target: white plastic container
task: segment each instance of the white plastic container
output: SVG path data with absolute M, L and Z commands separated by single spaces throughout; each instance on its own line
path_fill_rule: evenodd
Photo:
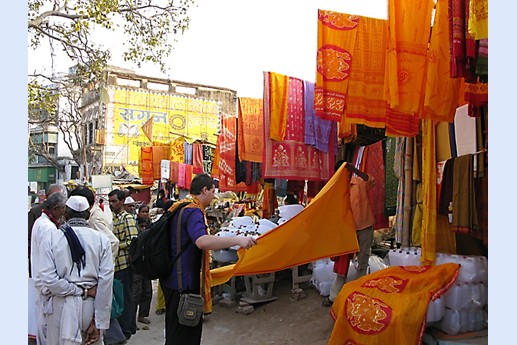
M 292 218 L 302 211 L 304 208 L 304 206 L 300 204 L 295 204 L 293 205 L 283 205 L 278 207 L 280 217 L 285 219 L 288 220 Z
M 433 301 L 430 301 L 428 308 L 427 315 L 426 319 L 427 323 L 439 321 L 439 320 L 443 319 L 445 311 L 445 305 L 443 299 L 440 297 Z

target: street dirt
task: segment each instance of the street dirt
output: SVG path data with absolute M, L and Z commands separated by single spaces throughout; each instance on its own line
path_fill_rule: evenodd
M 333 321 L 329 314 L 330 308 L 320 305 L 324 298 L 318 291 L 307 282 L 299 284 L 306 297 L 296 301 L 292 292 L 293 287 L 291 276 L 291 270 L 275 272 L 275 281 L 273 285 L 273 296 L 278 299 L 268 302 L 252 303 L 254 311 L 246 315 L 237 312 L 239 305 L 238 301 L 245 290 L 244 282 L 240 281 L 241 277 L 236 277 L 236 305 L 224 307 L 225 303 L 218 303 L 214 305 L 212 314 L 205 316 L 201 345 L 320 345 L 327 344 L 333 328 Z M 139 331 L 128 341 L 128 345 L 164 345 L 164 315 L 155 315 L 157 281 L 153 281 L 153 298 L 150 317 L 151 324 L 147 325 L 148 330 L 144 329 L 144 324 L 138 322 Z

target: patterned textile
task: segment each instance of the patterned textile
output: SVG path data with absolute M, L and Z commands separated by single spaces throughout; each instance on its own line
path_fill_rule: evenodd
M 477 232 L 477 211 L 475 202 L 476 200 L 473 176 L 473 155 L 469 154 L 456 158 L 454 163 L 453 180 L 452 207 L 453 218 L 452 229 L 454 232 L 469 233 L 476 229 Z
M 322 258 L 331 257 L 352 253 L 358 251 L 358 245 L 353 216 L 350 208 L 348 171 L 343 164 L 318 194 L 298 215 L 261 236 L 257 240 L 257 245 L 247 250 L 241 248 L 238 252 L 239 259 L 236 264 L 222 267 L 211 270 L 214 285 L 218 285 L 227 281 L 233 276 L 247 275 L 274 272 L 314 261 Z M 333 207 L 327 207 L 331 203 Z M 296 237 L 296 241 L 291 240 Z
M 146 147 L 141 147 L 140 167 L 140 175 L 142 179 L 142 183 L 145 185 L 152 185 L 154 181 L 153 166 L 153 150 L 151 146 Z
M 219 158 L 218 166 L 219 168 L 219 189 L 222 191 L 229 190 L 236 185 L 235 177 L 236 147 L 236 120 L 235 116 L 227 114 L 221 114 L 221 133 L 218 138 Z
M 239 113 L 238 111 L 238 138 L 239 158 L 241 161 L 262 162 L 264 146 L 262 135 L 263 131 L 263 100 L 259 98 L 244 98 L 240 97 L 238 100 Z
M 474 69 L 476 56 L 475 41 L 472 35 L 468 33 L 468 21 L 469 1 L 463 0 L 448 0 L 449 34 L 449 46 L 451 69 L 451 77 L 456 78 L 464 77 L 466 82 L 473 82 L 475 79 Z
M 129 246 L 132 239 L 138 235 L 138 230 L 136 226 L 136 221 L 134 217 L 125 211 L 123 211 L 118 214 L 113 213 L 113 233 L 119 241 L 119 251 L 117 256 L 115 259 L 115 272 L 122 270 L 129 267 Z
M 269 84 L 270 95 L 267 102 L 268 102 L 269 113 L 263 115 L 268 117 L 271 124 L 268 129 L 269 137 L 274 140 L 281 141 L 285 139 L 287 116 L 288 94 L 288 88 L 289 78 L 287 76 L 272 72 L 270 72 L 269 75 L 270 86 Z
M 202 144 L 198 143 L 193 143 L 192 146 L 192 157 L 193 173 L 198 174 L 203 172 L 204 171 L 203 160 L 203 148 Z
M 168 159 L 172 162 L 184 163 L 185 158 L 184 151 L 184 144 L 185 140 L 183 137 L 179 137 L 170 143 L 170 159 Z
M 440 121 L 453 122 L 455 111 L 458 105 L 457 101 L 462 80 L 459 78 L 450 78 L 449 46 L 448 42 L 449 38 L 448 11 L 448 5 L 447 0 L 438 0 L 436 6 L 435 21 L 431 35 L 431 40 L 428 55 L 428 62 L 426 84 L 423 117 Z
M 333 154 L 326 154 L 315 149 L 307 145 L 303 144 L 303 136 L 298 136 L 294 133 L 288 132 L 300 126 L 290 126 L 285 134 L 286 138 L 294 138 L 300 141 L 292 140 L 276 141 L 266 137 L 270 127 L 269 115 L 270 111 L 269 106 L 269 99 L 272 95 L 270 91 L 270 72 L 264 72 L 264 134 L 265 148 L 262 169 L 262 176 L 265 178 L 277 178 L 301 180 L 325 180 L 329 178 L 330 172 L 334 164 L 335 139 L 335 132 L 331 131 L 331 137 L 329 140 L 329 152 Z M 303 95 L 298 97 L 293 97 L 293 101 L 297 102 L 303 106 Z M 291 88 L 291 91 L 300 92 L 300 87 Z M 304 121 L 297 116 L 298 121 Z M 302 127 L 304 122 L 299 122 Z
M 304 131 L 304 143 L 313 146 L 317 149 L 327 154 L 328 152 L 329 137 L 333 122 L 328 120 L 325 120 L 319 117 L 315 116 L 314 105 L 314 83 L 308 81 L 304 81 L 304 101 L 305 115 L 304 119 L 305 124 Z
M 397 198 L 397 192 L 398 180 L 395 174 L 394 169 L 395 147 L 396 143 L 396 139 L 391 137 L 387 137 L 383 142 L 384 157 L 385 167 L 385 195 L 384 199 L 385 207 L 385 216 L 391 216 L 395 215 L 396 206 Z
M 468 109 L 468 115 L 472 117 L 477 117 L 481 116 L 481 112 L 483 107 L 488 105 L 488 83 L 466 83 L 465 94 L 465 101 L 469 102 Z
M 203 158 L 202 156 L 203 162 L 203 170 L 209 174 L 212 170 L 213 158 L 214 156 L 215 148 L 210 145 L 203 144 L 202 146 L 203 152 Z
M 389 222 L 384 212 L 385 188 L 385 166 L 383 156 L 382 141 L 367 146 L 365 165 L 364 171 L 373 177 L 375 184 L 373 187 L 368 190 L 368 198 L 371 210 L 375 218 L 374 229 L 385 228 L 389 226 Z
M 345 107 L 345 101 L 352 62 L 352 55 L 355 43 L 359 16 L 323 10 L 318 10 L 318 34 L 317 67 L 316 81 L 314 99 L 314 107 L 317 116 L 323 119 L 340 122 L 344 113 Z
M 351 66 L 345 105 L 345 118 L 351 123 L 363 124 L 373 127 L 385 127 L 387 102 L 384 96 L 385 71 L 388 31 L 388 21 L 386 20 L 360 16 L 358 21 L 357 34 L 353 52 L 353 62 Z
M 287 120 L 286 125 L 285 140 L 290 140 L 301 143 L 304 143 L 304 93 L 303 86 L 304 84 L 302 80 L 294 77 L 289 77 L 288 90 L 287 113 Z
M 469 6 L 468 29 L 472 34 L 476 40 L 488 38 L 488 0 L 469 0 Z
M 391 109 L 386 110 L 386 136 L 399 137 L 411 137 L 417 135 L 419 131 L 420 125 L 420 120 L 419 116 L 398 112 Z
M 428 45 L 430 34 L 430 25 L 422 25 L 422 23 L 430 23 L 434 4 L 433 0 L 416 1 L 412 0 L 389 0 L 388 7 L 389 33 L 387 63 L 386 95 L 390 109 L 410 116 L 418 113 L 423 95 L 424 82 Z
M 452 285 L 458 276 L 459 264 L 448 263 L 443 265 L 433 266 L 395 266 L 386 268 L 345 284 L 332 305 L 330 313 L 335 322 L 328 345 L 356 344 L 384 344 L 396 339 L 396 344 L 421 344 L 426 325 L 426 315 L 429 302 L 438 298 Z

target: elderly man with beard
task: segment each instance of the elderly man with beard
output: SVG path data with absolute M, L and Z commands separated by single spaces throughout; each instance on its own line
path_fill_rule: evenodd
M 114 267 L 110 242 L 106 236 L 91 228 L 88 223 L 90 205 L 84 196 L 75 195 L 70 197 L 66 202 L 65 223 L 56 231 L 49 232 L 40 245 L 39 259 L 40 263 L 39 271 L 42 287 L 42 293 L 49 297 L 45 312 L 45 317 L 47 325 L 47 344 L 92 344 L 101 345 L 103 341 L 102 330 L 108 329 L 111 312 L 112 290 Z

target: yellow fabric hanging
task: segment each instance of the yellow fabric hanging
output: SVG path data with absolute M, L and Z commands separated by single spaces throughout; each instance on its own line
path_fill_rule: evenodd
M 436 254 L 440 249 L 440 252 L 453 252 L 455 245 L 453 234 L 448 229 L 448 227 L 443 226 L 443 219 L 440 220 L 441 227 L 438 228 L 437 208 L 438 204 L 437 197 L 437 172 L 436 149 L 436 123 L 434 120 L 422 119 L 422 136 L 423 140 L 422 145 L 422 176 L 423 180 L 422 187 L 423 211 L 421 238 L 421 261 L 423 265 L 429 265 L 434 263 Z
M 432 32 L 428 55 L 428 62 L 423 117 L 441 121 L 453 122 L 456 109 L 458 105 L 458 95 L 462 78 L 451 78 L 449 50 L 449 33 L 448 10 L 448 0 L 438 0 L 436 7 L 435 22 Z
M 488 0 L 469 0 L 469 9 L 468 30 L 474 37 L 477 40 L 488 38 Z
M 358 251 L 358 245 L 355 226 L 350 206 L 349 193 L 349 173 L 343 164 L 306 208 L 295 217 L 261 236 L 257 240 L 257 245 L 249 249 L 239 249 L 238 254 L 239 258 L 236 264 L 225 266 L 211 270 L 213 286 L 225 283 L 233 276 L 259 274 L 278 271 L 324 258 L 338 256 Z
M 287 76 L 272 72 L 266 72 L 270 74 L 269 78 L 270 82 L 270 128 L 269 135 L 272 140 L 283 141 L 286 133 L 287 116 L 289 76 Z
M 407 114 L 418 114 L 424 90 L 424 82 L 432 10 L 434 6 L 434 0 L 415 1 L 411 0 L 389 0 L 388 7 L 389 33 L 387 63 L 387 100 L 391 110 Z

